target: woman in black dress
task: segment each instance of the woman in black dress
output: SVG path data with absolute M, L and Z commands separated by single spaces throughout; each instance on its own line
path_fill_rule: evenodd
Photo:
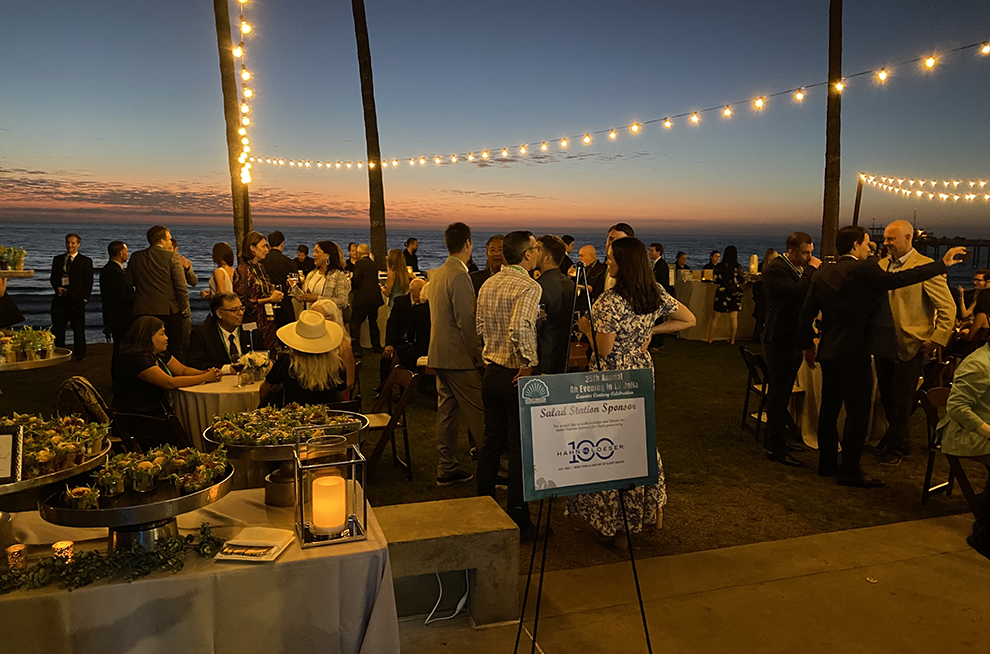
M 730 344 L 734 345 L 738 326 L 738 314 L 742 304 L 744 280 L 742 270 L 737 261 L 737 248 L 731 245 L 726 247 L 721 260 L 714 268 L 713 275 L 716 288 L 713 306 L 713 312 L 708 331 L 708 343 L 713 343 L 713 335 L 722 314 L 729 314 L 731 327 Z

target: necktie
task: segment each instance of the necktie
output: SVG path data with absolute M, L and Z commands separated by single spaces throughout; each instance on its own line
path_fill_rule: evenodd
M 230 358 L 232 362 L 237 361 L 240 357 L 239 350 L 236 341 L 235 335 L 233 333 L 228 336 Z
M 68 273 L 70 269 L 72 264 L 73 258 L 71 255 L 66 255 L 64 263 L 64 272 Z

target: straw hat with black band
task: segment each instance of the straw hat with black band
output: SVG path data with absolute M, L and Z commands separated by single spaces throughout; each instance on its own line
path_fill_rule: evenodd
M 321 354 L 333 351 L 339 347 L 343 338 L 343 330 L 337 323 L 327 320 L 321 312 L 310 310 L 304 310 L 299 314 L 299 319 L 278 329 L 277 335 L 280 340 L 289 347 L 300 352 L 311 354 Z

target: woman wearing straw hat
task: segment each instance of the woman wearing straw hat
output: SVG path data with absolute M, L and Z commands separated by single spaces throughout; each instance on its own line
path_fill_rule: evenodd
M 288 352 L 280 357 L 273 365 L 261 387 L 262 404 L 266 403 L 268 394 L 272 391 L 284 390 L 282 400 L 275 403 L 282 405 L 294 402 L 301 404 L 320 404 L 343 400 L 347 388 L 345 369 L 340 350 L 343 339 L 343 329 L 335 322 L 326 320 L 322 313 L 311 310 L 305 310 L 300 313 L 299 320 L 279 328 L 276 335 L 288 348 Z

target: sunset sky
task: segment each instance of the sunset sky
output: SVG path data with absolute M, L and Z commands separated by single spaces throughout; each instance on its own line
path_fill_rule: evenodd
M 813 88 L 801 104 L 789 96 L 774 97 L 761 112 L 752 109 L 753 98 L 827 80 L 828 0 L 780 0 L 673 2 L 497 2 L 366 0 L 383 157 L 400 159 L 399 169 L 384 171 L 389 225 L 435 227 L 457 220 L 494 228 L 510 222 L 542 227 L 594 228 L 620 220 L 636 221 L 656 231 L 740 234 L 821 225 L 826 92 Z M 0 220 L 146 222 L 164 214 L 171 223 L 229 222 L 230 192 L 213 7 L 208 0 L 56 2 L 5 2 L 0 17 Z M 985 0 L 874 0 L 845 3 L 843 73 L 889 66 L 890 78 L 882 85 L 873 75 L 851 79 L 843 96 L 842 218 L 849 221 L 858 172 L 955 180 L 989 180 L 990 57 L 975 49 L 940 57 L 949 49 L 990 39 L 990 4 Z M 268 224 L 367 224 L 367 171 L 316 169 L 316 160 L 365 160 L 364 130 L 350 2 L 305 0 L 247 0 L 244 13 L 255 29 L 245 40 L 255 96 L 250 116 L 253 154 L 314 162 L 309 170 L 255 164 L 251 189 L 253 214 Z M 863 222 L 918 216 L 917 224 L 938 233 L 990 238 L 990 201 L 943 203 L 895 197 L 868 189 L 863 198 Z M 669 131 L 654 123 L 631 135 L 629 124 L 746 100 L 727 120 L 717 111 L 705 113 L 697 127 L 680 117 Z M 514 153 L 508 161 L 434 165 L 431 157 L 504 148 Z M 539 142 L 615 128 L 619 138 L 597 135 L 592 142 L 539 153 Z M 932 54 L 939 59 L 934 69 L 896 63 Z M 429 157 L 427 166 L 408 167 L 408 157 Z M 537 143 L 525 157 L 517 153 L 521 143 Z

